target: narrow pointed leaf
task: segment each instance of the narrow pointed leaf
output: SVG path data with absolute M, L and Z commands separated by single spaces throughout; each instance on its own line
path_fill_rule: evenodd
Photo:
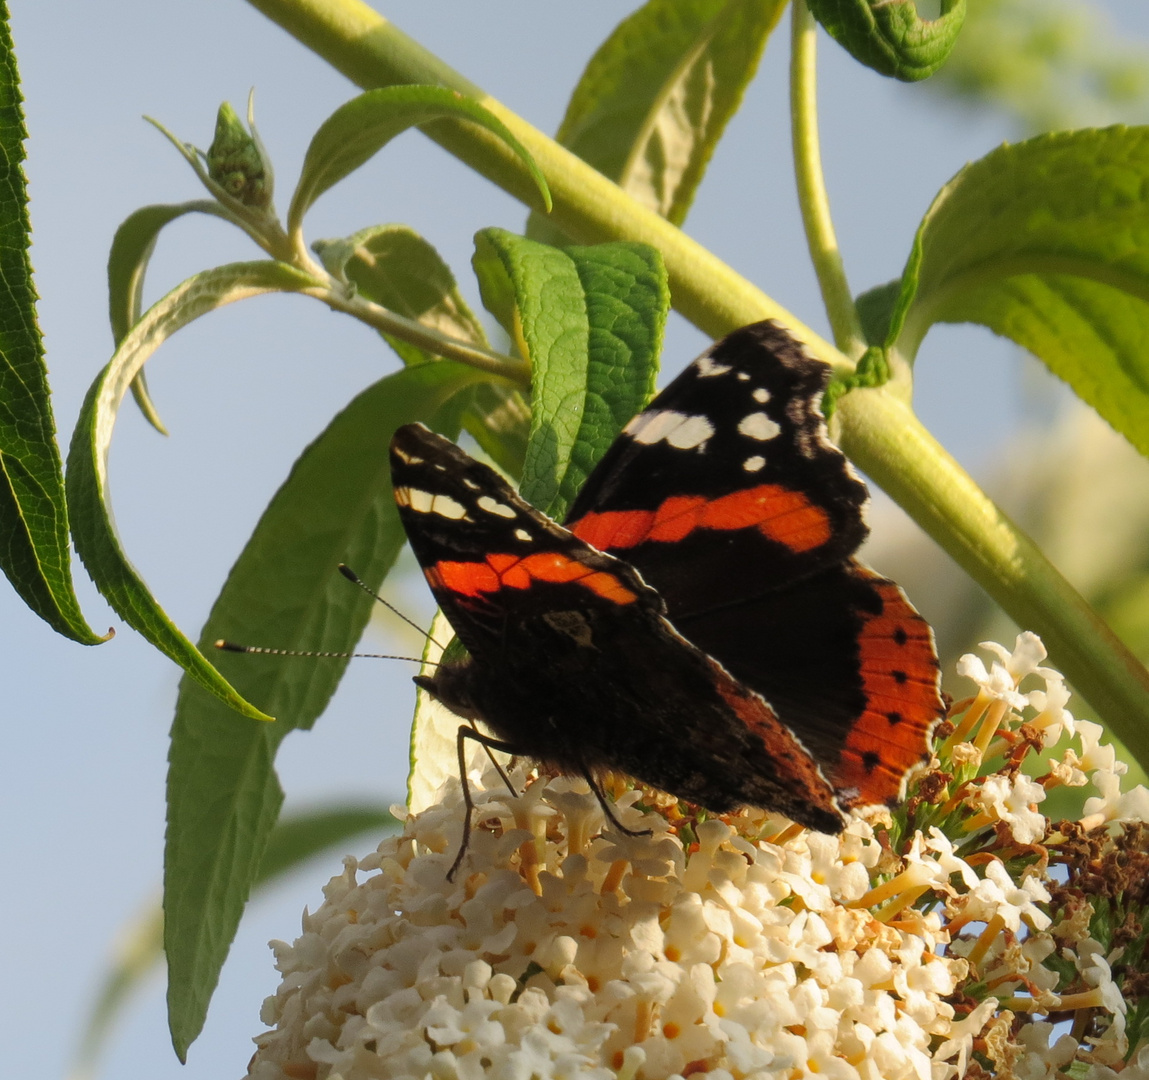
M 35 305 L 36 297 L 28 255 L 29 224 L 23 167 L 25 130 L 18 73 L 9 31 L 7 9 L 0 6 L 0 246 L 0 510 L 0 566 L 25 603 L 58 632 L 86 645 L 105 641 L 86 624 L 73 589 L 64 485 Z
M 532 368 L 532 427 L 521 487 L 524 498 L 560 520 L 595 463 L 628 420 L 644 405 L 652 392 L 670 295 L 660 254 L 645 245 L 616 243 L 559 250 L 497 229 L 487 229 L 477 236 L 475 262 L 485 302 L 519 340 Z
M 159 234 L 163 227 L 185 214 L 195 212 L 211 214 L 230 220 L 217 203 L 211 200 L 197 200 L 180 204 L 157 204 L 141 208 L 129 216 L 116 231 L 109 254 L 107 270 L 109 297 L 109 314 L 116 348 L 142 314 L 142 292 L 147 269 Z M 142 370 L 132 383 L 133 397 L 147 420 L 162 434 L 167 434 L 147 391 L 145 375 Z
M 159 971 L 163 956 L 163 913 L 160 901 L 148 905 L 121 931 L 112 961 L 93 1000 L 69 1080 L 88 1080 L 98 1075 L 103 1051 L 132 1000 L 150 978 Z M 282 819 L 270 835 L 255 887 L 271 885 L 282 876 L 324 851 L 336 851 L 356 836 L 370 831 L 377 833 L 396 823 L 392 814 L 382 806 L 329 806 L 296 813 Z
M 591 59 L 574 93 L 555 139 L 618 184 L 636 200 L 678 225 L 684 220 L 716 146 L 756 70 L 766 42 L 785 7 L 785 0 L 650 0 L 620 24 Z M 543 215 L 532 214 L 528 234 L 535 239 L 557 242 L 561 234 Z
M 917 81 L 927 78 L 940 68 L 952 50 L 965 17 L 965 0 L 942 0 L 939 15 L 936 19 L 923 19 L 918 15 L 915 0 L 807 0 L 811 12 L 832 36 L 857 60 L 881 74 L 905 81 Z
M 504 141 L 524 161 L 540 192 L 543 204 L 550 209 L 550 196 L 541 172 L 527 151 L 501 122 L 476 102 L 444 87 L 408 85 L 369 90 L 337 109 L 320 127 L 310 143 L 288 214 L 287 224 L 289 233 L 296 233 L 308 209 L 322 193 L 364 164 L 395 136 L 410 128 L 444 119 L 465 120 L 481 126 Z
M 1149 126 L 1058 133 L 999 148 L 962 170 L 938 195 L 919 228 L 891 323 L 889 340 L 911 356 L 929 325 L 937 321 L 981 323 L 1031 351 L 1144 454 L 1149 454 L 1149 358 L 1145 329 L 1149 324 L 1149 185 Z
M 417 233 L 404 225 L 385 225 L 367 228 L 345 239 L 316 245 L 325 262 L 333 257 L 332 270 L 345 274 L 360 294 L 378 304 L 450 336 L 484 346 L 489 344 L 485 331 L 459 291 L 454 275 L 432 245 Z M 500 467 L 515 477 L 521 473 L 529 428 L 529 408 L 519 388 L 494 381 L 477 383 L 463 392 L 473 400 L 463 413 L 463 427 Z M 438 360 L 437 356 L 392 335 L 381 334 L 408 365 Z
M 372 599 L 336 572 L 340 561 L 352 566 L 369 586 L 377 589 L 405 541 L 391 492 L 387 447 L 395 427 L 419 419 L 453 437 L 459 429 L 455 396 L 483 374 L 463 365 L 442 361 L 399 370 L 361 393 L 304 452 L 263 515 L 214 605 L 200 640 L 205 648 L 219 638 L 290 649 L 353 650 L 371 613 Z M 257 878 L 283 797 L 272 763 L 281 740 L 294 728 L 310 728 L 336 688 L 348 661 L 344 659 L 291 660 L 283 657 L 218 653 L 220 668 L 241 692 L 278 717 L 275 724 L 259 724 L 236 717 L 221 701 L 188 676 L 181 682 L 169 758 L 165 900 L 169 1019 L 174 1045 L 181 1058 L 197 1035 L 252 884 Z
M 124 620 L 227 704 L 250 718 L 270 719 L 240 696 L 167 617 L 127 557 L 114 528 L 107 488 L 107 457 L 115 421 L 125 393 L 149 357 L 170 335 L 200 316 L 236 300 L 272 291 L 304 291 L 317 285 L 313 279 L 281 263 L 266 261 L 234 264 L 193 276 L 156 303 L 129 333 L 90 389 L 74 433 L 68 459 L 67 490 L 76 548 L 98 588 Z

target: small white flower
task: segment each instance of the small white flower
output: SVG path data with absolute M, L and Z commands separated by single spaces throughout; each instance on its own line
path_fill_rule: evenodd
M 969 893 L 962 911 L 965 916 L 987 923 L 997 915 L 1006 928 L 1017 934 L 1023 920 L 1034 930 L 1045 930 L 1051 923 L 1051 917 L 1035 905 L 1039 902 L 1049 902 L 1050 896 L 1047 889 L 1034 875 L 1018 883 L 1014 882 L 1003 864 L 995 858 L 984 866 L 985 875 Z
M 1076 730 L 1076 722 L 1072 714 L 1065 707 L 1071 696 L 1061 673 L 1049 668 L 1038 667 L 1033 670 L 1045 680 L 1045 690 L 1031 690 L 1028 695 L 1029 703 L 1039 714 L 1028 723 L 1042 732 L 1044 746 L 1050 746 L 1057 742 L 1063 731 L 1073 735 Z
M 1092 775 L 1092 782 L 1101 795 L 1086 800 L 1083 809 L 1082 825 L 1086 828 L 1094 828 L 1110 822 L 1125 821 L 1136 821 L 1149 822 L 1149 791 L 1142 785 L 1138 785 L 1125 792 L 1121 792 L 1121 776 L 1116 773 L 1098 768 Z
M 1047 825 L 1046 818 L 1034 808 L 1046 798 L 1046 792 L 1042 785 L 1030 777 L 1020 773 L 1013 778 L 999 774 L 987 777 L 973 795 L 970 801 L 974 805 L 980 807 L 994 820 L 999 820 L 1006 823 L 1018 844 L 1034 844 L 1044 836 Z
M 1015 687 L 1027 676 L 1040 671 L 1040 663 L 1049 655 L 1037 634 L 1025 630 L 1016 637 L 1015 646 L 1012 652 L 996 642 L 980 642 L 979 647 L 996 655 L 1013 680 Z

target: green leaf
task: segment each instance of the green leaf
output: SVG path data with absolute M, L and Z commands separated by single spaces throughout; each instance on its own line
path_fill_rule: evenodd
M 268 507 L 231 572 L 200 637 L 203 648 L 220 638 L 289 649 L 352 650 L 369 617 L 373 600 L 335 572 L 340 561 L 352 566 L 369 586 L 377 588 L 405 542 L 390 486 L 387 446 L 395 427 L 419 419 L 453 437 L 458 432 L 458 410 L 453 398 L 483 374 L 465 365 L 441 361 L 401 370 L 380 380 L 353 400 L 303 454 Z M 252 884 L 256 879 L 283 797 L 272 763 L 280 741 L 294 728 L 310 728 L 339 683 L 346 659 L 285 660 L 281 657 L 219 653 L 219 665 L 235 685 L 278 717 L 276 724 L 258 724 L 239 719 L 190 677 L 181 682 L 169 759 L 165 899 L 169 1021 L 180 1059 L 201 1029 L 206 1010 Z
M 855 302 L 867 343 L 871 345 L 883 345 L 889 338 L 892 318 L 901 294 L 901 279 L 895 279 L 874 287 L 856 297 Z
M 489 345 L 485 331 L 460 293 L 454 275 L 432 245 L 408 226 L 391 224 L 367 228 L 345 239 L 318 242 L 313 245 L 331 273 L 348 278 L 365 298 L 447 335 L 482 346 Z M 494 461 L 509 474 L 517 477 L 521 472 L 529 428 L 529 407 L 518 388 L 489 380 L 475 385 L 464 392 L 472 401 L 463 413 L 463 426 Z M 380 333 L 406 364 L 433 362 L 439 357 L 395 336 Z
M 0 403 L 0 566 L 24 602 L 56 631 L 86 645 L 106 641 L 86 624 L 73 589 L 68 541 L 68 517 L 40 332 L 36 319 L 36 295 L 28 259 L 29 225 L 23 168 L 25 131 L 18 75 L 5 8 L 0 8 L 0 151 L 4 167 L 0 168 Z
M 320 126 L 309 145 L 287 218 L 288 233 L 296 236 L 308 209 L 322 193 L 364 164 L 394 137 L 409 128 L 448 118 L 469 121 L 496 135 L 512 149 L 526 165 L 540 192 L 545 206 L 550 209 L 550 196 L 543 175 L 525 148 L 495 116 L 472 99 L 440 86 L 406 85 L 369 90 L 341 106 Z
M 157 302 L 133 328 L 90 388 L 77 423 L 69 453 L 66 491 L 73 518 L 73 533 L 77 550 L 100 591 L 125 621 L 234 709 L 256 719 L 271 719 L 245 701 L 170 621 L 125 555 L 115 530 L 107 493 L 107 457 L 115 420 L 125 392 L 152 353 L 172 334 L 198 317 L 231 302 L 270 291 L 305 291 L 318 285 L 314 279 L 281 263 L 265 261 L 234 264 L 192 276 Z
M 133 996 L 159 967 L 163 957 L 163 911 L 158 899 L 136 915 L 120 933 L 111 964 L 105 973 L 89 1012 L 69 1080 L 86 1080 L 97 1075 L 104 1048 Z M 393 814 L 381 807 L 350 805 L 322 807 L 284 817 L 270 835 L 255 886 L 267 886 L 316 855 L 341 847 L 351 838 L 370 831 L 378 831 L 396 823 Z
M 620 24 L 591 59 L 576 88 L 555 140 L 611 179 L 643 205 L 680 225 L 684 220 L 716 146 L 756 70 L 766 42 L 785 6 L 785 0 L 650 0 Z M 556 243 L 562 234 L 543 217 L 532 213 L 528 233 L 533 238 Z
M 811 13 L 839 43 L 857 60 L 881 74 L 905 81 L 917 81 L 927 78 L 940 68 L 953 48 L 965 17 L 965 0 L 942 0 L 939 18 L 931 20 L 919 18 L 914 0 L 807 0 Z
M 173 220 L 192 212 L 206 213 L 232 220 L 213 200 L 196 200 L 180 204 L 157 204 L 141 208 L 129 216 L 116 231 L 109 254 L 107 270 L 109 298 L 109 312 L 114 342 L 116 348 L 142 315 L 142 294 L 146 272 L 160 231 Z M 142 370 L 132 382 L 133 397 L 147 420 L 162 434 L 168 434 L 147 392 L 145 375 Z
M 1145 329 L 1149 324 L 1149 246 L 1146 241 L 1149 212 L 1149 126 L 1059 133 L 1001 147 L 963 169 L 939 194 L 922 222 L 902 280 L 901 295 L 891 321 L 889 342 L 911 356 L 931 323 L 938 322 L 980 322 L 1032 352 L 1144 454 L 1149 454 L 1149 353 Z
M 344 239 L 333 241 L 320 241 L 313 245 L 331 272 L 343 275 L 355 285 L 357 291 L 371 301 L 449 336 L 484 345 L 489 344 L 481 324 L 462 297 L 452 272 L 432 245 L 407 225 L 389 224 L 366 228 Z M 437 359 L 433 354 L 389 334 L 381 334 L 407 365 L 425 363 Z M 337 261 L 329 261 L 328 253 L 337 253 Z
M 533 369 L 531 435 L 520 488 L 525 499 L 560 520 L 592 467 L 628 420 L 645 405 L 653 389 L 670 295 L 660 254 L 645 245 L 622 243 L 557 249 L 496 229 L 487 229 L 477 235 L 475 265 L 485 302 L 519 342 Z

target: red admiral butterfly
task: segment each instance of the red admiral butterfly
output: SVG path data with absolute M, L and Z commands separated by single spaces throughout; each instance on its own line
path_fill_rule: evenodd
M 774 322 L 762 322 L 736 331 L 707 350 L 628 424 L 587 479 L 562 527 L 521 499 L 496 473 L 419 424 L 398 429 L 391 444 L 392 478 L 402 523 L 431 588 L 469 655 L 415 680 L 460 717 L 484 722 L 497 739 L 461 727 L 460 736 L 542 761 L 595 783 L 601 770 L 619 770 L 716 813 L 747 805 L 776 810 L 815 830 L 837 834 L 850 807 L 897 802 L 907 774 L 929 758 L 929 732 L 943 712 L 932 632 L 898 587 L 852 558 L 868 531 L 861 517 L 867 489 L 829 440 L 818 406 L 830 372 Z

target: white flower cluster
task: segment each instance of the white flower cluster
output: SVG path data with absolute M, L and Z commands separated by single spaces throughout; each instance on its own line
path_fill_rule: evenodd
M 653 832 L 631 838 L 607 826 L 593 796 L 568 778 L 533 780 L 520 798 L 509 799 L 492 769 L 485 779 L 468 854 L 455 883 L 446 878 L 464 814 L 456 782 L 443 802 L 405 820 L 403 831 L 361 862 L 349 858 L 294 944 L 274 943 L 282 985 L 265 1003 L 249 1080 L 493 1080 L 720 1078 L 727 1080 L 796 1080 L 816 1074 L 832 1080 L 961 1080 L 977 1055 L 1000 1075 L 1032 1080 L 1061 1078 L 1071 1063 L 1083 1080 L 1113 1080 L 1127 1050 L 1125 1005 L 1103 948 L 1089 937 L 1089 904 L 1053 924 L 1045 862 L 1010 871 L 992 846 L 996 835 L 1031 853 L 1049 839 L 1041 784 L 1009 768 L 938 793 L 935 819 L 949 824 L 908 834 L 892 848 L 889 821 L 854 819 L 840 837 L 810 833 L 762 811 L 698 821 L 682 818 L 677 802 L 638 789 L 624 793 L 614 807 L 624 826 Z M 1039 715 L 1026 738 L 1049 746 L 1061 730 L 1077 731 L 1082 752 L 1067 755 L 1057 782 L 1095 783 L 1102 794 L 1091 814 L 1104 823 L 1142 813 L 1141 795 L 1106 794 L 1104 777 L 1122 770 L 1088 724 L 1069 715 L 1060 674 L 1038 666 L 1045 652 L 1030 634 L 1012 654 L 998 646 L 991 672 L 969 657 L 962 663 L 981 688 L 968 710 L 979 720 L 949 738 L 942 761 L 990 760 L 1015 744 L 1020 709 Z M 1042 1020 L 1018 1025 L 1016 1016 L 1071 1011 L 1108 1018 L 1088 1045 Z M 1121 1080 L 1149 1080 L 1149 1048 L 1140 1048 L 1121 1072 Z M 1047 960 L 1054 952 L 1077 973 L 1068 995 Z M 1018 684 L 1031 673 L 1045 679 L 1045 690 L 1022 692 Z M 963 996 L 971 983 L 981 984 L 980 999 Z
M 950 1034 L 953 1011 L 945 1002 L 966 966 L 936 955 L 945 938 L 938 915 L 918 916 L 896 929 L 849 905 L 864 895 L 881 852 L 869 826 L 857 820 L 842 838 L 801 832 L 783 844 L 751 843 L 743 833 L 767 824 L 763 814 L 739 820 L 740 831 L 717 819 L 697 825 L 697 849 L 688 856 L 661 816 L 631 812 L 626 822 L 660 829 L 654 837 L 600 836 L 583 853 L 565 854 L 548 838 L 537 893 L 505 862 L 516 844 L 536 844 L 530 830 L 476 831 L 469 864 L 480 869 L 452 886 L 445 877 L 444 833 L 456 831 L 462 808 L 458 802 L 420 814 L 364 861 L 349 859 L 294 945 L 274 945 L 284 985 L 264 1006 L 263 1020 L 278 1027 L 260 1038 L 251 1080 L 281 1080 L 308 1072 L 326 1078 L 441 1077 L 480 1078 L 758 1076 L 821 1074 L 840 1080 L 941 1080 L 969 1040 L 956 1040 L 931 1056 L 931 1037 Z M 592 798 L 558 779 L 553 803 L 597 814 Z M 538 781 L 530 791 L 531 810 L 565 838 L 565 823 L 536 793 L 547 785 Z M 489 802 L 483 814 L 510 817 L 515 808 Z M 358 871 L 381 871 L 358 882 Z

